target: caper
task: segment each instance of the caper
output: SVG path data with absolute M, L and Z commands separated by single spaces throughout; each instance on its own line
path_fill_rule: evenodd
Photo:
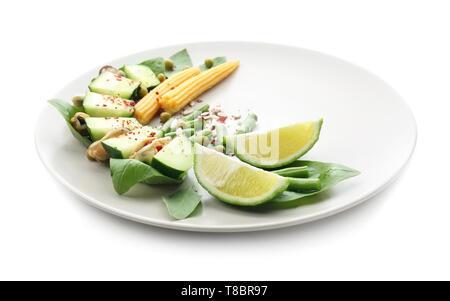
M 146 88 L 141 85 L 140 84 L 138 91 L 138 95 L 139 99 L 141 99 L 147 95 L 148 93 L 148 92 L 147 88 Z
M 74 106 L 78 108 L 82 108 L 83 104 L 83 103 L 85 96 L 75 96 L 72 98 L 72 102 Z
M 205 59 L 204 63 L 205 65 L 208 69 L 212 67 L 214 64 L 213 60 L 211 59 Z
M 168 70 L 170 70 L 174 68 L 174 64 L 172 60 L 168 59 L 166 59 L 164 60 L 165 68 Z
M 162 112 L 160 115 L 160 120 L 163 124 L 164 123 L 170 119 L 171 118 L 171 114 L 167 112 Z
M 120 71 L 119 70 L 109 65 L 106 65 L 102 67 L 99 71 L 99 75 L 105 72 L 110 72 L 116 74 Z
M 163 82 L 166 78 L 164 74 L 163 73 L 159 73 L 157 76 L 158 80 L 161 82 Z
M 220 145 L 215 146 L 216 151 L 223 153 L 225 152 L 225 148 L 224 146 L 219 144 Z

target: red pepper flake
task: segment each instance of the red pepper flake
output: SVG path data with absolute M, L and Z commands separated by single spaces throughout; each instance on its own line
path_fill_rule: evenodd
M 214 139 L 210 142 L 213 144 L 217 141 Z
M 106 107 L 108 105 L 104 104 L 103 103 L 103 107 Z
M 140 132 L 137 132 L 137 134 L 140 134 Z
M 97 107 L 101 105 L 97 104 L 96 104 Z
M 110 119 L 110 117 L 105 117 L 105 121 L 106 120 Z
M 155 132 L 151 132 L 153 133 L 150 133 L 149 137 L 154 137 L 155 136 Z
M 119 119 L 119 117 L 114 117 L 114 119 Z
M 159 95 L 159 92 L 157 91 L 154 93 L 157 95 Z
M 136 141 L 139 139 L 135 138 Z
M 170 90 L 173 90 L 174 88 L 175 87 L 171 87 Z
M 204 101 L 200 99 L 199 99 L 195 101 L 198 103 L 202 103 Z
M 220 116 L 218 120 L 219 122 L 224 123 L 225 123 L 225 122 L 227 118 L 226 116 Z
M 135 102 L 134 101 L 130 101 L 129 104 L 130 105 L 134 106 L 135 104 Z
M 156 146 L 156 150 L 159 151 L 163 148 L 161 145 L 157 145 L 159 146 Z
M 216 127 L 213 125 L 211 128 L 211 130 L 215 130 Z

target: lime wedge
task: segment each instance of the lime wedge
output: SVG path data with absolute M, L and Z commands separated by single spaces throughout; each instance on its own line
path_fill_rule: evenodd
M 194 171 L 198 181 L 203 188 L 218 199 L 231 204 L 243 206 L 253 206 L 261 204 L 270 200 L 282 193 L 288 186 L 289 180 L 276 174 L 259 169 L 211 149 L 195 144 L 194 153 Z
M 265 168 L 274 168 L 284 166 L 291 163 L 303 155 L 311 149 L 318 140 L 323 120 L 321 119 L 315 121 L 301 122 L 269 131 L 260 133 L 250 133 L 223 137 L 227 146 L 232 148 L 238 158 L 254 166 Z

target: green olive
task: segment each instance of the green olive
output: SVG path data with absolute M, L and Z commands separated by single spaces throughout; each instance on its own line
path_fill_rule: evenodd
M 205 65 L 208 69 L 212 67 L 214 64 L 213 60 L 211 59 L 205 59 L 204 63 Z
M 170 70 L 174 68 L 174 64 L 172 60 L 168 59 L 165 59 L 164 62 L 166 70 Z
M 162 112 L 160 115 L 160 120 L 163 124 L 164 123 L 170 119 L 171 118 L 171 114 L 167 112 Z
M 215 147 L 216 151 L 223 153 L 225 152 L 225 147 L 222 145 L 218 145 L 216 146 Z
M 158 80 L 161 82 L 163 82 L 166 78 L 164 74 L 162 73 L 161 73 L 157 75 Z
M 145 88 L 141 85 L 140 84 L 138 91 L 138 95 L 139 99 L 141 99 L 147 95 L 148 93 L 148 92 L 147 88 Z

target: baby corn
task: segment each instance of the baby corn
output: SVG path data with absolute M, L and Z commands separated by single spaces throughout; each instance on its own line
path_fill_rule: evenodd
M 203 72 L 198 75 L 187 80 L 181 84 L 174 90 L 164 94 L 160 102 L 161 107 L 166 111 L 173 114 L 179 111 L 191 101 L 221 81 L 233 72 L 239 65 L 239 61 L 230 61 L 222 64 Z
M 162 96 L 168 92 L 175 89 L 178 86 L 185 81 L 197 75 L 202 71 L 197 67 L 193 67 L 180 72 L 170 77 L 160 84 L 139 101 L 136 105 L 134 109 L 134 117 L 143 125 L 148 124 L 160 108 L 160 101 Z

